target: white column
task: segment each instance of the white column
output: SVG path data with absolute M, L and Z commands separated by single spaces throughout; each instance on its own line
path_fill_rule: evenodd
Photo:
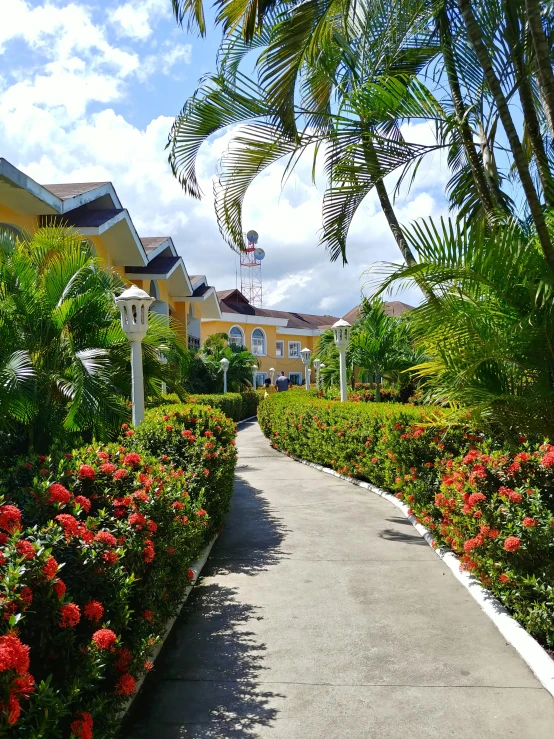
M 307 392 L 310 388 L 311 370 L 310 366 L 306 366 L 305 375 L 305 380 L 306 388 Z
M 132 423 L 136 428 L 144 419 L 144 389 L 143 376 L 142 353 L 142 346 L 140 340 L 131 340 L 131 356 L 132 378 Z
M 226 393 L 227 393 L 227 370 L 224 370 L 223 375 L 223 392 Z
M 346 347 L 342 348 L 339 348 L 340 362 L 340 387 L 341 401 L 343 402 L 347 401 L 347 383 L 346 360 Z

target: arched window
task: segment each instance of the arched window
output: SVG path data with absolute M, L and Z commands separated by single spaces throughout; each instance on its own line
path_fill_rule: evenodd
M 12 235 L 17 238 L 21 236 L 22 232 L 21 228 L 13 224 L 2 222 L 0 222 L 0 233 Z
M 265 334 L 261 328 L 255 328 L 252 333 L 252 353 L 255 355 L 266 355 L 266 347 Z
M 241 328 L 237 326 L 233 326 L 230 330 L 228 334 L 229 338 L 229 344 L 241 347 L 245 345 L 243 332 Z

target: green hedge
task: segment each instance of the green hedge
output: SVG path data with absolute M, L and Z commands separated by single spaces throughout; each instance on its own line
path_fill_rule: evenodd
M 220 409 L 226 416 L 236 422 L 238 422 L 244 419 L 256 416 L 258 404 L 263 397 L 263 392 L 251 390 L 247 390 L 239 393 L 213 394 L 198 394 L 190 395 L 187 399 L 187 403 L 195 403 Z M 177 395 L 167 395 L 163 401 L 156 403 L 155 407 L 162 407 L 181 402 Z
M 283 393 L 262 401 L 258 414 L 262 429 L 273 445 L 292 455 L 330 467 L 345 475 L 366 480 L 392 492 L 408 505 L 417 518 L 434 533 L 436 545 L 448 546 L 460 556 L 462 568 L 472 572 L 506 605 L 525 628 L 545 645 L 554 647 L 554 446 L 529 442 L 525 437 L 486 436 L 462 421 L 455 425 L 447 425 L 441 409 L 389 404 L 339 403 Z
M 0 636 L 0 735 L 30 739 L 68 737 L 111 738 L 117 729 L 117 717 L 141 674 L 150 668 L 149 657 L 155 644 L 162 638 L 167 619 L 175 614 L 192 573 L 189 567 L 225 520 L 231 497 L 235 459 L 235 424 L 219 411 L 195 405 L 172 405 L 148 411 L 145 422 L 135 431 L 124 427 L 120 443 L 82 448 L 55 459 L 44 457 L 23 460 L 5 474 L 0 497 L 0 607 L 2 614 Z

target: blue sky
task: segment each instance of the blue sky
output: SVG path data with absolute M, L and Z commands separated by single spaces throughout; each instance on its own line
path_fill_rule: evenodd
M 42 183 L 111 180 L 142 236 L 171 235 L 192 274 L 205 273 L 218 290 L 235 287 L 236 257 L 219 235 L 211 201 L 211 179 L 232 132 L 225 132 L 203 146 L 197 167 L 206 197 L 200 202 L 185 197 L 169 171 L 164 147 L 172 120 L 196 86 L 201 75 L 213 69 L 219 34 L 212 29 L 204 40 L 177 27 L 171 13 L 171 0 L 101 0 L 86 3 L 66 0 L 11 0 L 3 5 L 0 32 L 0 154 Z M 360 290 L 368 278 L 361 275 L 374 261 L 398 259 L 398 252 L 374 195 L 368 197 L 354 219 L 348 245 L 349 266 L 329 262 L 325 252 L 317 247 L 323 189 L 311 185 L 311 162 L 301 163 L 283 191 L 280 183 L 284 164 L 276 164 L 256 180 L 245 202 L 245 228 L 256 228 L 267 256 L 263 266 L 264 306 L 341 316 L 359 301 Z M 443 162 L 437 157 L 422 167 L 411 193 L 398 201 L 397 211 L 401 222 L 444 213 L 442 191 L 449 174 Z M 433 131 L 423 124 L 411 128 L 410 139 L 431 143 Z M 416 293 L 399 296 L 408 302 L 419 300 Z

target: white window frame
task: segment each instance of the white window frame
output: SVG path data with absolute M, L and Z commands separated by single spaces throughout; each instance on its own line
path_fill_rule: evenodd
M 284 341 L 282 340 L 277 340 L 276 343 L 276 358 L 284 358 L 285 354 L 284 353 Z M 281 353 L 279 353 L 279 348 L 278 350 L 279 344 L 281 347 Z
M 244 347 L 245 345 L 245 336 L 244 331 L 241 327 L 237 325 L 233 325 L 229 330 L 228 334 L 229 338 L 229 342 L 228 340 L 229 345 L 241 346 Z M 237 329 L 241 332 L 242 339 L 240 344 L 236 344 L 236 342 L 231 339 L 231 333 L 230 333 L 233 329 Z
M 256 385 L 256 389 L 259 387 L 263 387 L 268 375 L 266 374 L 268 373 L 264 372 L 259 371 L 261 372 L 256 372 L 255 377 Z
M 254 356 L 267 356 L 267 337 L 265 332 L 262 328 L 257 326 L 252 330 L 251 337 L 251 351 Z M 258 330 L 263 334 L 263 352 L 259 352 L 255 351 L 254 342 L 254 332 Z
M 302 372 L 298 371 L 293 371 L 295 372 L 289 372 L 289 375 L 288 375 L 290 382 L 291 385 L 296 385 L 300 386 L 302 384 L 303 378 Z M 291 378 L 292 375 L 296 375 L 299 376 L 299 382 L 294 384 Z
M 301 342 L 297 341 L 288 341 L 288 358 L 299 359 L 301 359 L 301 353 L 300 355 L 301 347 Z M 294 345 L 298 346 L 298 353 L 296 354 L 291 354 L 291 346 Z

